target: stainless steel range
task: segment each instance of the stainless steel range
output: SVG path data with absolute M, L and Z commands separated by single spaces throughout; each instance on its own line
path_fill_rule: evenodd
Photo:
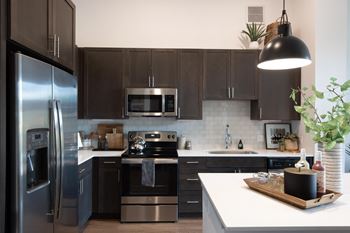
M 176 150 L 177 146 L 177 136 L 176 132 L 145 131 L 141 132 L 132 131 L 128 133 L 128 139 L 129 145 L 128 150 L 122 156 L 122 166 L 121 179 L 122 183 L 121 212 L 121 222 L 173 222 L 178 220 L 178 190 L 177 186 L 178 176 L 178 155 Z

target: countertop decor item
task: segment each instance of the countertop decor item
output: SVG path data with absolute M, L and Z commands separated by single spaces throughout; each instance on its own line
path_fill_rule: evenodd
M 292 133 L 288 133 L 284 136 L 283 141 L 283 142 L 285 146 L 285 150 L 292 152 L 296 152 L 299 151 L 299 139 L 297 135 Z
M 305 43 L 300 39 L 296 37 L 292 36 L 292 32 L 291 25 L 289 21 L 287 13 L 285 9 L 285 0 L 283 0 L 283 6 L 282 15 L 279 20 L 278 31 L 279 36 L 271 40 L 263 49 L 260 54 L 258 68 L 262 69 L 271 70 L 280 70 L 296 68 L 306 66 L 312 63 L 310 53 Z
M 261 41 L 263 37 L 267 35 L 264 25 L 260 23 L 256 23 L 252 22 L 254 23 L 247 23 L 246 25 L 246 29 L 248 30 L 243 30 L 242 33 L 248 36 L 250 40 L 249 49 L 258 49 L 259 47 L 260 41 Z
M 311 89 L 311 94 L 307 94 L 308 88 L 293 90 L 290 96 L 295 103 L 296 104 L 295 109 L 301 116 L 306 128 L 306 132 L 311 133 L 315 142 L 318 143 L 318 150 L 323 153 L 324 164 L 326 171 L 326 188 L 336 191 L 342 191 L 342 182 L 344 142 L 345 138 L 350 132 L 350 102 L 346 101 L 345 96 L 349 95 L 350 85 L 350 80 L 343 83 L 338 83 L 336 78 L 332 77 L 324 92 L 317 90 L 313 85 Z M 316 107 L 315 100 L 324 100 L 326 98 L 327 101 L 328 111 L 320 112 Z M 296 99 L 296 94 L 300 92 L 304 101 L 300 105 Z
M 307 200 L 302 199 L 285 193 L 284 190 L 284 184 L 283 177 L 275 176 L 274 178 L 270 178 L 267 183 L 263 183 L 259 182 L 259 178 L 247 178 L 243 180 L 248 186 L 251 189 L 289 204 L 302 209 L 308 209 L 335 202 L 338 198 L 342 196 L 342 193 L 336 192 L 329 190 L 326 191 L 326 194 L 322 195 L 318 195 L 316 198 Z
M 279 147 L 280 142 L 283 140 L 284 136 L 291 133 L 291 124 L 289 123 L 265 123 L 265 133 L 266 149 L 278 149 Z
M 284 191 L 285 193 L 305 200 L 314 199 L 317 197 L 317 173 L 309 169 L 291 168 L 288 168 L 284 169 Z

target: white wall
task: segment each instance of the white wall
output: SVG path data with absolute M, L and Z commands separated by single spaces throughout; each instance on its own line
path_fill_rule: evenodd
M 288 1 L 293 4 L 287 4 L 287 12 L 292 25 L 294 35 L 300 38 L 305 42 L 309 49 L 313 62 L 312 64 L 306 67 L 302 68 L 302 74 L 301 81 L 302 87 L 309 87 L 315 83 L 315 64 L 317 63 L 315 43 L 315 24 L 316 20 L 315 5 L 317 0 L 293 0 L 293 2 Z M 311 136 L 305 132 L 305 124 L 301 121 L 295 122 L 297 126 L 297 131 L 300 138 L 301 146 L 310 152 L 314 152 L 314 143 Z
M 265 22 L 271 22 L 275 20 L 280 16 L 282 1 L 272 0 L 73 0 L 76 5 L 77 11 L 77 46 L 82 47 L 94 46 L 99 47 L 141 47 L 160 48 L 164 47 L 175 48 L 221 48 L 225 49 L 240 48 L 242 45 L 239 39 L 241 30 L 245 28 L 245 24 L 247 21 L 247 6 L 264 6 Z

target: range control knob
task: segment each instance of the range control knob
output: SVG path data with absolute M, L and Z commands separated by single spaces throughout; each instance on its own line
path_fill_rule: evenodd
M 175 139 L 175 135 L 172 135 L 172 139 Z
M 171 137 L 171 135 L 167 135 L 167 138 L 170 139 Z

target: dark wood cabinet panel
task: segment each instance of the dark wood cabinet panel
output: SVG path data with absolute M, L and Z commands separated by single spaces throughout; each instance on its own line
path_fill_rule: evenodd
M 132 87 L 136 88 L 151 87 L 151 78 L 152 74 L 151 69 L 151 49 L 128 49 L 126 53 L 126 67 L 127 73 L 125 77 L 124 83 L 124 87 Z
M 29 1 L 23 0 L 10 0 L 10 39 L 46 57 L 55 61 L 72 70 L 74 69 L 74 57 L 75 35 L 75 6 L 71 0 L 33 0 Z
M 231 94 L 233 99 L 244 100 L 251 100 L 257 98 L 258 76 L 258 68 L 257 68 L 259 52 L 258 50 L 233 50 L 231 54 L 231 86 L 232 90 Z
M 93 193 L 94 197 L 93 198 L 94 214 L 101 216 L 114 217 L 116 218 L 120 216 L 120 158 L 110 157 L 106 158 L 95 158 L 98 160 L 93 164 L 97 167 L 94 169 L 94 173 L 97 177 L 94 182 Z
M 177 54 L 177 50 L 171 49 L 152 49 L 152 76 L 151 85 L 152 87 L 169 88 L 173 88 L 177 86 L 178 75 Z
M 179 107 L 178 116 L 179 119 L 195 119 L 199 120 L 202 119 L 202 97 L 203 87 L 202 89 L 203 81 L 203 52 L 200 50 L 180 50 L 179 53 L 179 70 L 178 93 L 178 103 Z
M 209 100 L 224 100 L 229 99 L 230 77 L 230 51 L 226 50 L 206 50 L 204 54 L 204 99 Z
M 124 54 L 124 50 L 118 49 L 88 48 L 90 49 L 84 49 L 83 61 L 83 71 L 81 75 L 83 75 L 83 100 L 84 118 L 93 119 L 114 119 L 123 118 L 124 104 L 123 73 Z
M 89 161 L 83 163 L 83 164 L 79 165 L 79 226 L 81 232 L 90 217 L 92 213 L 92 162 L 90 159 Z
M 10 39 L 11 39 L 41 54 L 45 56 L 49 56 L 48 47 L 49 13 L 48 15 L 49 5 L 49 0 L 11 0 L 10 3 Z
M 74 57 L 75 35 L 75 7 L 73 3 L 69 0 L 53 0 L 54 5 L 53 10 L 53 34 L 57 35 L 57 54 L 55 58 L 58 62 L 67 67 L 73 70 L 74 68 Z
M 300 87 L 301 83 L 301 69 L 294 69 L 292 70 L 270 71 L 263 70 L 259 72 L 259 99 L 252 102 L 251 107 L 251 119 L 256 120 L 300 120 L 300 116 L 294 109 L 294 103 L 289 97 L 292 88 L 296 88 Z M 296 100 L 300 101 L 300 95 L 298 95 Z

